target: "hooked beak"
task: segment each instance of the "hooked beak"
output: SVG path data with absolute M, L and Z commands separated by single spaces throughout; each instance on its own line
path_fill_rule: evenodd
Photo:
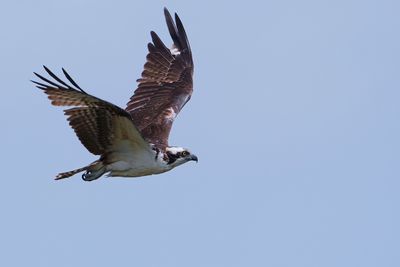
M 198 159 L 196 155 L 191 155 L 191 156 L 190 160 L 195 161 L 196 161 L 197 164 L 198 160 Z

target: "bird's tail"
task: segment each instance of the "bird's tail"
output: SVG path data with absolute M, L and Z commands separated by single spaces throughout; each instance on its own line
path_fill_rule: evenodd
M 89 166 L 84 166 L 86 167 L 79 168 L 74 170 L 61 173 L 58 174 L 55 178 L 55 180 L 58 180 L 70 177 L 80 172 L 85 171 L 86 171 Z
M 73 170 L 67 172 L 59 173 L 55 178 L 55 180 L 58 180 L 70 177 L 80 172 L 85 171 L 87 171 L 82 175 L 82 179 L 86 181 L 90 181 L 94 180 L 98 178 L 106 172 L 106 169 L 102 162 L 98 160 L 94 162 L 87 166 Z

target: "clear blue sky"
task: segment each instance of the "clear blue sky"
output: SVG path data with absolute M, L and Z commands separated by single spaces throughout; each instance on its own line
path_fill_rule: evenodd
M 21 1 L 4 1 L 0 5 L 0 63 L 2 102 L 0 109 L 2 127 L 0 132 L 2 173 L 0 189 L 0 266 L 94 266 L 233 267 L 240 266 L 309 267 L 400 266 L 400 179 L 400 104 L 400 1 L 290 1 L 141 1 Z M 88 183 L 76 176 L 68 180 L 52 181 L 55 174 L 85 165 L 97 158 L 83 148 L 68 125 L 61 109 L 51 106 L 45 95 L 30 83 L 34 71 L 42 73 L 41 65 L 45 64 L 58 73 L 64 66 L 86 91 L 124 107 L 135 87 L 144 63 L 150 30 L 155 30 L 170 45 L 163 14 L 163 6 L 179 13 L 189 35 L 195 62 L 195 93 L 175 123 L 170 143 L 190 148 L 199 158 L 199 164 L 189 163 L 165 174 L 136 179 L 106 178 Z

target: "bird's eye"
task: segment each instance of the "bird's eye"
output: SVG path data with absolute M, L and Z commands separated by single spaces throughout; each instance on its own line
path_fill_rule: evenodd
M 189 156 L 189 152 L 185 151 L 183 151 L 182 154 L 183 157 L 187 156 L 188 154 Z

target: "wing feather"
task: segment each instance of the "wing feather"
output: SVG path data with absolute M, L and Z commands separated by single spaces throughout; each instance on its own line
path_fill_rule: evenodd
M 167 48 L 166 46 L 155 32 L 151 31 L 151 35 L 152 43 L 148 43 L 148 53 L 141 77 L 137 80 L 138 86 L 127 105 L 126 109 L 130 114 L 136 126 L 146 140 L 161 147 L 168 147 L 168 139 L 174 118 L 178 114 L 185 104 L 190 98 L 193 88 L 193 61 L 190 47 L 187 36 L 182 23 L 177 14 L 175 14 L 175 22 L 165 7 L 164 12 L 168 29 L 173 42 L 172 49 Z M 173 110 L 174 116 L 170 115 Z
M 63 81 L 52 72 L 48 68 L 44 66 L 45 71 L 56 81 L 52 81 L 36 73 L 34 74 L 45 83 L 33 81 L 36 85 L 46 93 L 54 106 L 73 106 L 63 111 L 68 118 L 69 124 L 74 130 L 81 143 L 92 153 L 96 155 L 101 155 L 108 152 L 116 142 L 120 141 L 121 138 L 125 138 L 141 147 L 148 147 L 148 143 L 144 140 L 132 122 L 130 114 L 124 110 L 108 102 L 88 94 L 80 88 L 68 73 L 63 69 L 64 74 L 72 86 Z M 130 134 L 124 137 L 116 136 L 116 132 L 121 132 L 120 125 L 130 128 L 123 130 Z

